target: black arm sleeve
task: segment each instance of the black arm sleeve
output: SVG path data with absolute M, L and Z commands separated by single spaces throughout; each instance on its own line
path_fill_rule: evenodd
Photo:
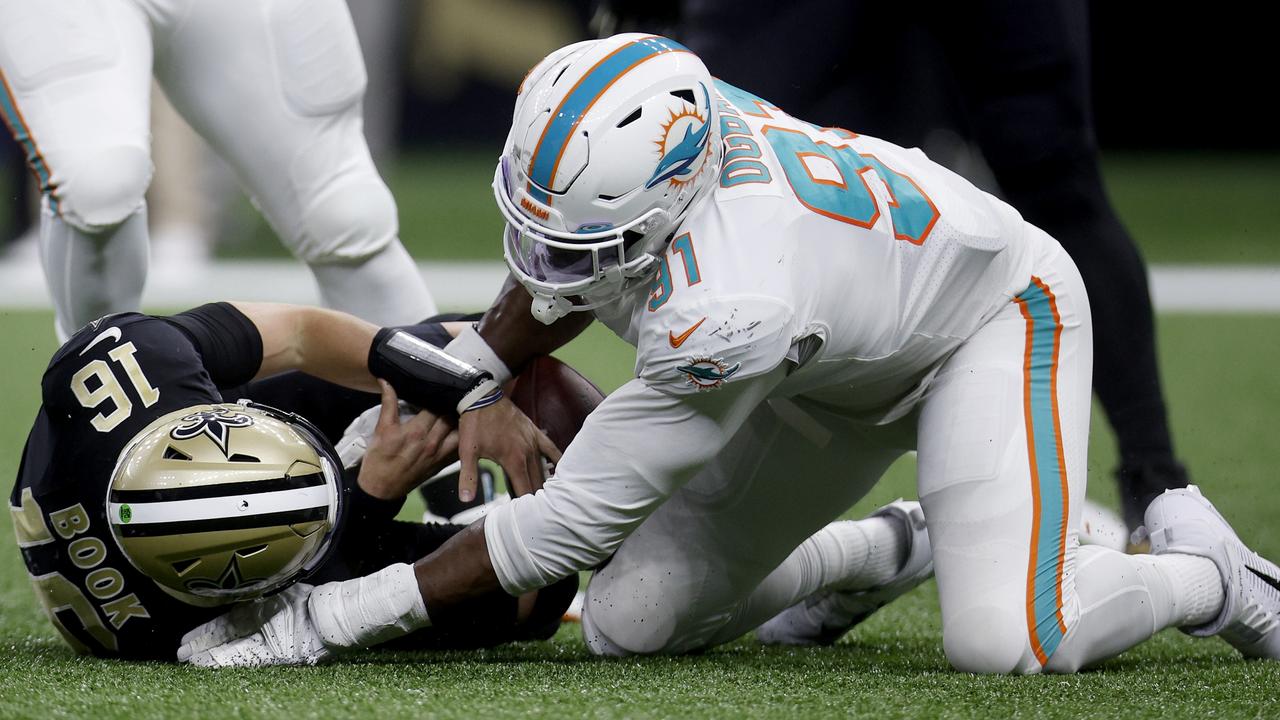
M 444 417 L 455 416 L 459 411 L 487 406 L 502 398 L 502 391 L 493 381 L 492 375 L 453 357 L 440 348 L 400 328 L 383 328 L 375 336 L 368 355 L 368 368 L 372 374 L 387 381 L 404 400 Z M 466 408 L 458 407 L 465 402 Z
M 219 302 L 204 305 L 164 319 L 178 328 L 186 334 L 202 357 L 203 363 L 213 382 L 222 390 L 247 383 L 256 375 L 261 366 L 263 353 L 262 339 L 256 325 L 230 303 Z

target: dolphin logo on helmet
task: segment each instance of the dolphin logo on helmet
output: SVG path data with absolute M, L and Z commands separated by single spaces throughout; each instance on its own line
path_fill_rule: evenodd
M 690 174 L 694 171 L 692 165 L 706 149 L 709 136 L 710 124 L 703 115 L 701 125 L 695 133 L 692 122 L 685 125 L 685 133 L 681 141 L 662 156 L 653 174 L 645 184 L 645 188 L 649 189 L 664 181 Z M 708 108 L 710 104 L 709 94 L 705 86 L 700 83 Z M 692 114 L 686 117 L 700 117 Z

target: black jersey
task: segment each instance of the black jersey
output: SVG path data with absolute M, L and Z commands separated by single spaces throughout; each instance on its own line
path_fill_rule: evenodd
M 334 442 L 355 415 L 380 402 L 378 395 L 352 390 L 295 371 L 251 382 L 261 366 L 262 344 L 256 327 L 233 306 L 219 302 L 166 318 L 130 313 L 108 316 L 83 328 L 54 355 L 42 379 L 42 405 L 27 441 L 10 504 L 20 548 L 40 601 L 57 629 L 73 647 L 101 656 L 173 660 L 182 634 L 225 611 L 226 607 L 199 608 L 176 599 L 132 567 L 111 538 L 104 507 L 109 484 L 119 454 L 137 433 L 162 415 L 193 405 L 247 398 L 307 417 Z M 404 500 L 377 500 L 360 491 L 353 478 L 344 478 L 350 492 L 346 527 L 329 562 L 317 570 L 311 581 L 323 582 L 367 574 L 395 562 L 411 562 L 432 552 L 461 527 L 393 521 Z M 415 634 L 423 647 L 491 645 L 490 634 L 471 632 L 439 641 L 433 628 Z M 450 340 L 439 319 L 401 329 L 440 347 Z
M 197 404 L 223 402 L 219 388 L 246 384 L 259 369 L 262 357 L 261 339 L 252 323 L 231 305 L 217 303 L 165 319 L 132 313 L 108 316 L 84 327 L 55 354 L 42 379 L 42 404 L 25 447 L 11 501 L 21 552 L 39 598 L 57 628 L 73 647 L 100 655 L 171 658 L 181 634 L 226 609 L 193 607 L 172 597 L 131 566 L 110 535 L 104 506 L 111 474 L 122 450 L 139 431 L 161 416 Z

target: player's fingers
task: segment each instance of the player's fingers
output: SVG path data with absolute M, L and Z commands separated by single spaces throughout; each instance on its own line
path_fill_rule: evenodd
M 252 621 L 252 613 L 249 605 L 241 605 L 227 613 L 211 620 L 186 633 L 181 639 L 177 656 L 179 661 L 185 661 L 192 656 L 241 637 L 257 630 L 259 624 Z
M 537 436 L 538 445 L 541 452 L 553 465 L 559 463 L 562 454 L 560 450 L 545 432 L 539 430 Z
M 393 427 L 399 423 L 399 414 L 398 399 L 394 390 L 390 384 L 384 380 L 380 379 L 378 381 L 381 389 L 380 412 L 376 428 Z
M 532 492 L 528 460 L 528 456 L 523 453 L 512 453 L 501 463 L 510 493 L 513 497 L 522 495 Z
M 456 456 L 459 444 L 459 440 L 457 431 L 452 431 L 440 441 L 438 450 L 431 463 L 424 468 L 423 472 L 419 473 L 420 478 L 427 479 L 435 475 L 450 464 Z
M 222 666 L 215 658 L 211 651 L 207 650 L 187 657 L 179 657 L 179 661 L 200 667 L 209 668 L 217 668 Z
M 195 665 L 212 668 L 243 667 L 257 667 L 274 664 L 278 664 L 260 636 L 254 635 L 217 646 L 194 656 L 188 661 Z
M 461 466 L 458 483 L 458 497 L 461 502 L 470 502 L 475 496 L 478 474 L 478 447 L 472 442 L 464 442 L 459 449 L 459 457 Z
M 441 454 L 443 445 L 447 437 L 451 435 L 456 435 L 454 428 L 442 419 L 433 416 L 433 421 L 429 428 L 426 439 L 426 443 L 425 452 L 433 457 L 437 457 Z
M 451 428 L 448 428 L 448 432 L 441 441 L 438 456 L 443 462 L 448 463 L 458 452 L 460 441 L 459 433 Z
M 526 456 L 526 470 L 529 480 L 529 485 L 528 492 L 532 493 L 542 488 L 545 480 L 545 468 L 540 454 L 535 453 L 530 455 Z

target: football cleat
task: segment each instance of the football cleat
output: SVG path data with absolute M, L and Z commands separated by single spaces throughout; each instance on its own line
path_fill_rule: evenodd
M 869 517 L 887 516 L 900 520 L 908 530 L 908 544 L 907 559 L 895 577 L 883 586 L 868 590 L 846 591 L 831 589 L 821 590 L 778 614 L 757 629 L 757 637 L 763 644 L 800 646 L 831 645 L 856 625 L 862 622 L 877 610 L 931 577 L 933 573 L 932 555 L 923 513 L 919 502 L 899 500 L 879 509 Z
M 1247 657 L 1280 659 L 1280 568 L 1248 548 L 1212 504 L 1204 498 L 1196 486 L 1191 485 L 1185 488 L 1168 490 L 1151 502 L 1144 517 L 1154 555 L 1174 553 L 1198 556 L 1212 560 L 1222 574 L 1225 596 L 1222 610 L 1216 618 L 1206 624 L 1181 628 L 1192 636 L 1220 636 Z

